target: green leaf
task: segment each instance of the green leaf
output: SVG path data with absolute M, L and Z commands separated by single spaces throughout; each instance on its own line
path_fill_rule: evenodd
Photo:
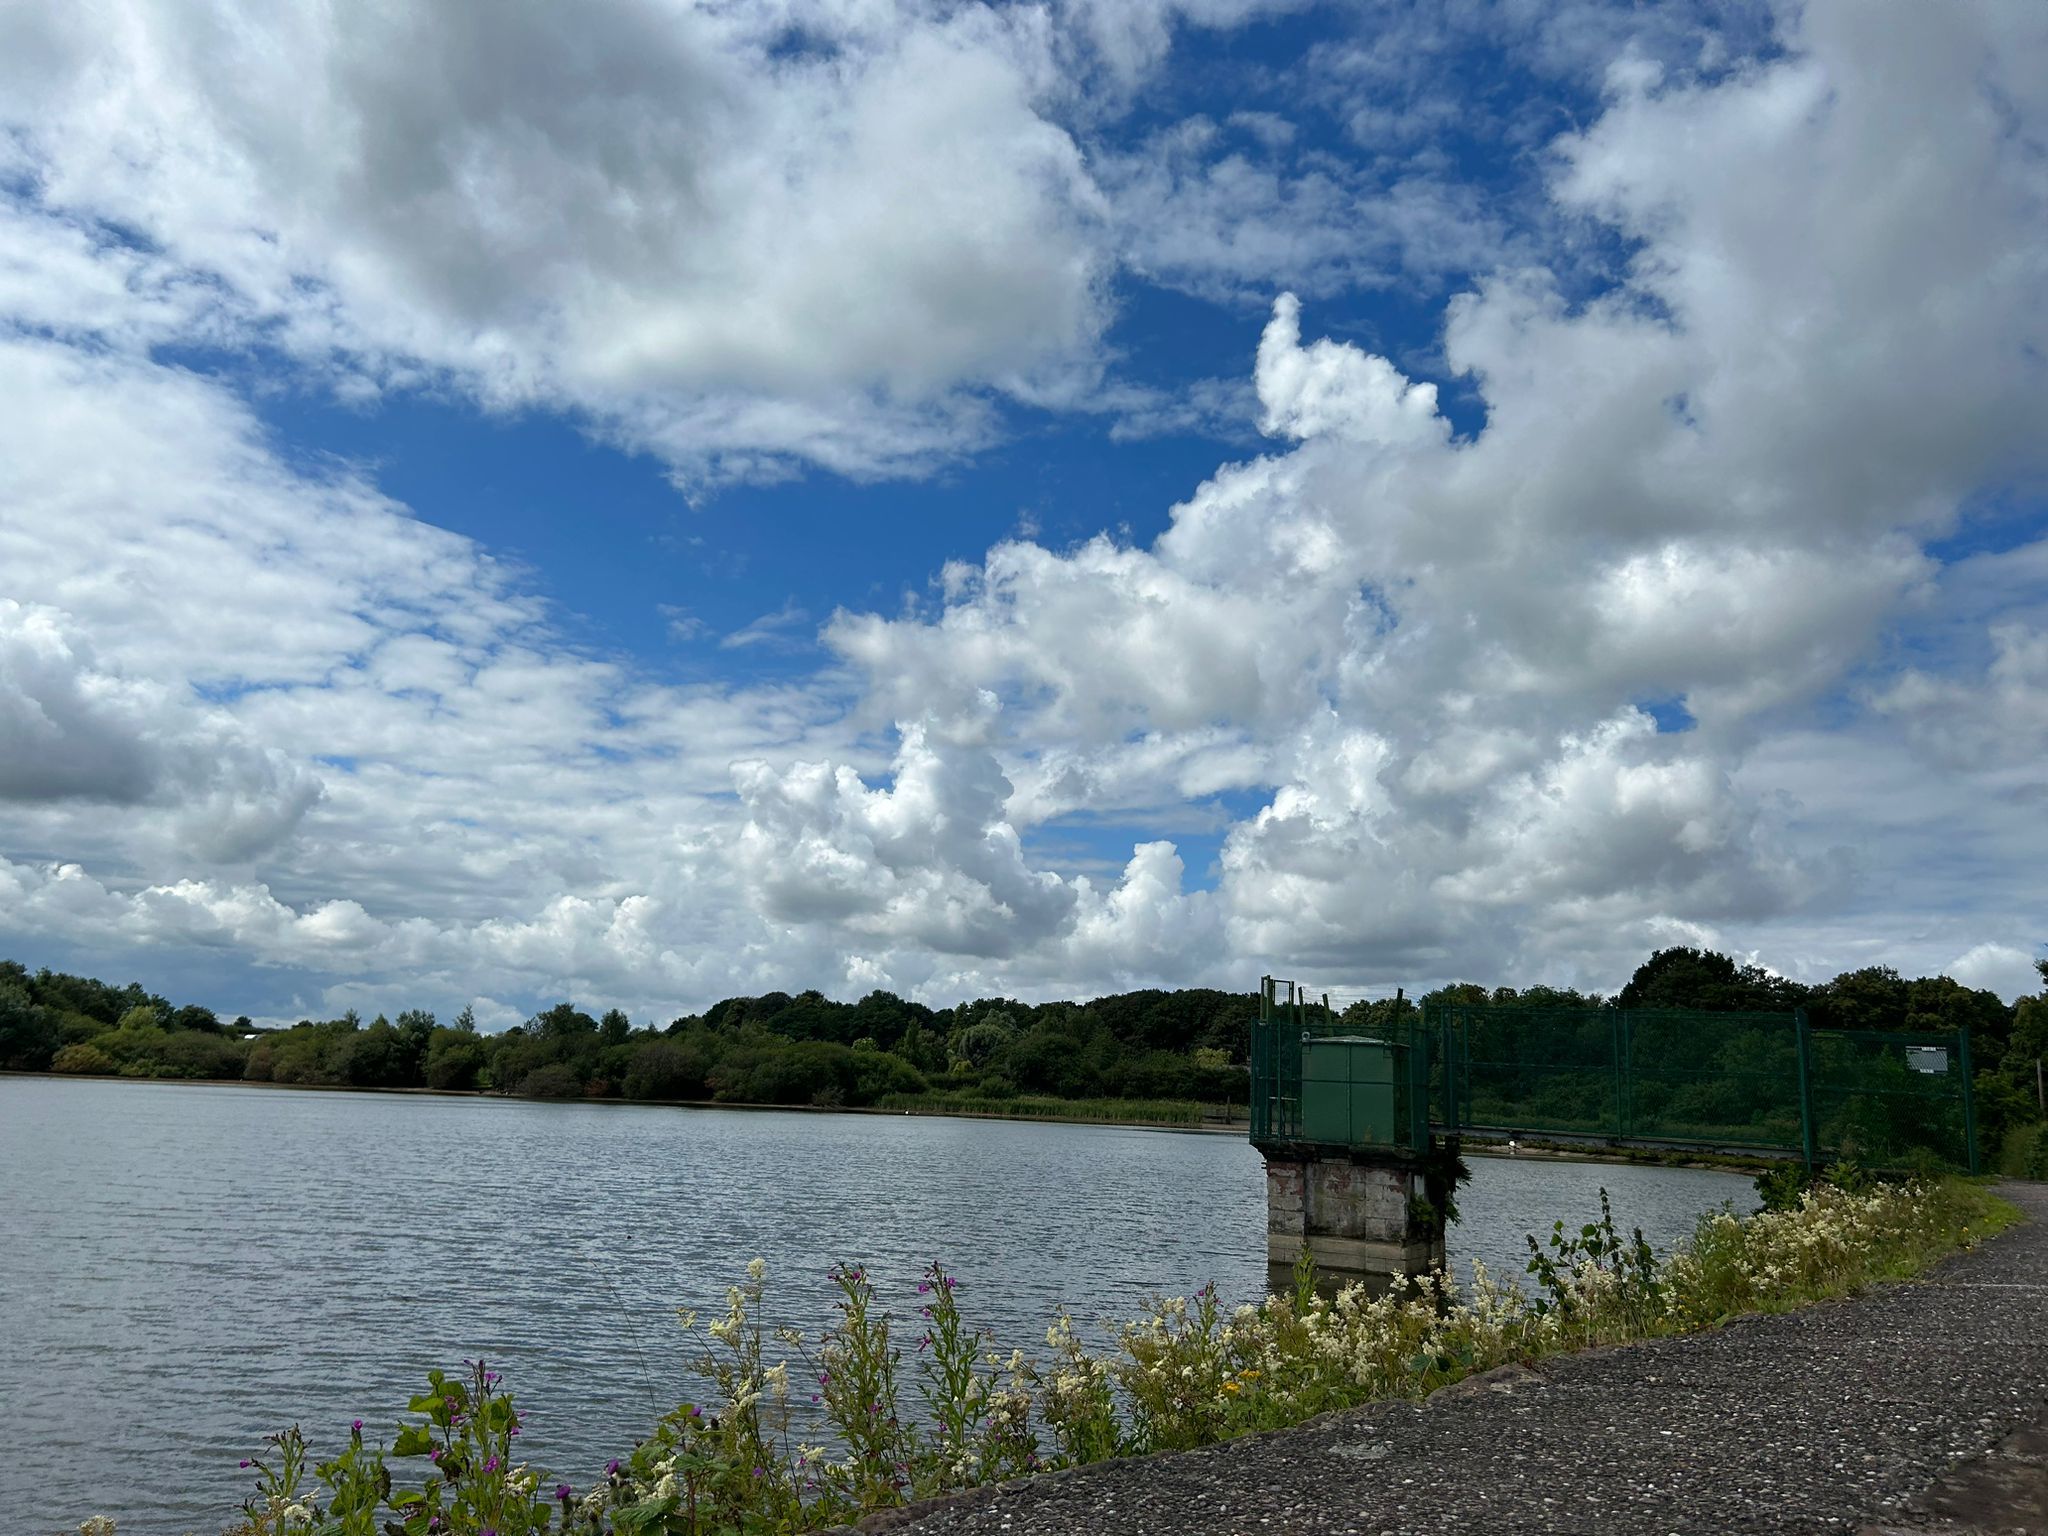
M 651 1528 L 678 1509 L 681 1502 L 679 1495 L 671 1495 L 663 1498 L 645 1500 L 613 1512 L 612 1521 L 614 1530 L 621 1536 L 634 1536 Z
M 393 1445 L 391 1454 L 402 1457 L 424 1455 L 435 1448 L 435 1443 L 425 1426 L 405 1425 L 401 1429 Z

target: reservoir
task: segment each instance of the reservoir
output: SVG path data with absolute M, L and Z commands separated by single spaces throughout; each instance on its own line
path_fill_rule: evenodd
M 1044 1329 L 1063 1306 L 1093 1344 L 1108 1341 L 1096 1322 L 1134 1317 L 1150 1293 L 1185 1294 L 1213 1280 L 1227 1304 L 1257 1297 L 1265 1285 L 1265 1194 L 1260 1157 L 1238 1136 L 940 1118 L 575 1104 L 16 1077 L 0 1079 L 0 1501 L 12 1531 L 63 1533 L 91 1513 L 115 1516 L 123 1536 L 217 1532 L 252 1488 L 237 1463 L 275 1429 L 301 1424 L 317 1458 L 338 1450 L 354 1417 L 386 1443 L 427 1370 L 481 1357 L 504 1372 L 530 1427 L 522 1443 L 531 1462 L 583 1487 L 677 1402 L 702 1396 L 689 1365 L 704 1340 L 678 1328 L 677 1306 L 716 1311 L 752 1256 L 767 1259 L 769 1322 L 813 1331 L 833 1318 L 828 1270 L 837 1261 L 866 1263 L 910 1353 L 917 1273 L 935 1258 L 960 1277 L 962 1311 L 1003 1349 L 1042 1353 Z M 1754 1207 L 1748 1178 L 1719 1172 L 1478 1158 L 1449 1239 L 1454 1271 L 1469 1280 L 1471 1260 L 1520 1278 L 1526 1233 L 1595 1218 L 1603 1185 L 1623 1229 L 1637 1225 L 1663 1251 L 1721 1202 Z

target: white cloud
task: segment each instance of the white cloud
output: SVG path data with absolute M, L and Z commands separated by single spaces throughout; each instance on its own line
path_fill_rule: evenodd
M 1220 124 L 1203 117 L 1181 120 L 1133 148 L 1099 152 L 1092 161 L 1110 206 L 1123 262 L 1152 281 L 1219 302 L 1264 302 L 1280 287 L 1319 297 L 1350 289 L 1436 289 L 1449 277 L 1495 266 L 1510 238 L 1496 213 L 1476 190 L 1450 182 L 1436 169 L 1405 169 L 1389 175 L 1380 165 L 1295 149 L 1281 119 L 1255 114 Z
M 2033 952 L 2003 945 L 1978 944 L 1946 966 L 1943 972 L 1965 985 L 1992 991 L 2009 1001 L 2038 993 L 2043 985 Z
M 1444 353 L 1484 391 L 1487 426 L 1469 443 L 1450 440 L 1428 391 L 1354 346 L 1300 340 L 1298 305 L 1283 297 L 1261 346 L 1257 378 L 1266 427 L 1303 440 L 1290 454 L 1225 468 L 1183 505 L 1153 548 L 1003 546 L 959 578 L 937 618 L 837 617 L 826 636 L 888 702 L 916 696 L 964 711 L 981 689 L 1003 700 L 1003 739 L 1032 810 L 1132 792 L 1106 763 L 1188 733 L 1297 743 L 1277 759 L 1246 752 L 1237 788 L 1273 787 L 1268 808 L 1231 831 L 1217 901 L 1231 951 L 1399 977 L 1462 959 L 1534 965 L 1562 954 L 1607 981 L 1651 935 L 1705 922 L 1732 934 L 1795 920 L 1805 902 L 1841 899 L 1845 865 L 1824 845 L 1798 858 L 1785 845 L 1788 809 L 1737 773 L 1758 740 L 1845 680 L 1889 623 L 1940 578 L 1921 541 L 1952 526 L 1963 498 L 2039 456 L 2028 422 L 2044 416 L 2041 202 L 2024 136 L 2042 121 L 2020 59 L 2048 54 L 2038 27 L 2007 12 L 1971 12 L 1986 27 L 1894 36 L 1839 8 L 1816 8 L 1785 59 L 1716 81 L 1659 88 L 1651 71 L 1616 74 L 1611 110 L 1558 147 L 1558 202 L 1641 243 L 1626 287 L 1574 305 L 1543 271 L 1505 272 L 1452 304 Z M 2008 631 L 1991 675 L 2005 712 L 2026 720 L 2032 649 Z M 1659 736 L 1634 704 L 1681 699 L 1700 729 Z
M 1027 950 L 1065 925 L 1076 894 L 1056 876 L 1028 869 L 1017 832 L 1003 813 L 1012 788 L 991 753 L 971 741 L 948 741 L 919 722 L 904 725 L 890 789 L 868 789 L 850 768 L 803 762 L 779 774 L 765 762 L 736 763 L 733 780 L 748 814 L 739 849 L 762 911 L 772 919 L 800 924 L 828 921 L 850 932 L 952 955 L 1005 956 Z
M 1903 722 L 1910 740 L 1935 760 L 1953 767 L 2016 771 L 2021 781 L 2048 792 L 2048 630 L 2017 623 L 1991 625 L 1988 636 L 1993 655 L 1977 678 L 1938 677 L 1916 668 L 1907 670 L 1872 702 L 1874 709 Z
M 1783 55 L 1726 69 L 1686 65 L 1677 42 L 1624 59 L 1599 115 L 1546 148 L 1545 211 L 1445 313 L 1442 362 L 1472 390 L 1483 424 L 1453 435 L 1431 385 L 1350 342 L 1304 338 L 1294 297 L 1276 303 L 1251 372 L 1268 451 L 1216 470 L 1153 541 L 1002 542 L 903 617 L 835 612 L 816 674 L 758 688 L 668 686 L 571 642 L 520 578 L 344 468 L 297 467 L 223 384 L 165 362 L 161 343 L 264 344 L 367 390 L 433 387 L 569 413 L 692 474 L 785 472 L 794 457 L 860 474 L 922 467 L 989 434 L 1001 399 L 1096 404 L 1111 248 L 1178 228 L 1228 237 L 1186 264 L 1254 287 L 1291 263 L 1325 283 L 1359 205 L 1274 231 L 1253 227 L 1309 185 L 1272 169 L 1294 146 L 1270 124 L 1240 124 L 1226 154 L 1199 143 L 1150 205 L 1143 166 L 1105 173 L 1114 207 L 1053 111 L 1083 11 L 662 11 L 624 4 L 475 23 L 440 13 L 220 15 L 135 4 L 17 14 L 0 51 L 11 205 L 0 225 L 0 572 L 0 906 L 13 932 L 105 947 L 200 946 L 337 985 L 383 975 L 452 999 L 577 994 L 656 1016 L 736 990 L 810 983 L 1038 993 L 1304 969 L 1414 985 L 1459 973 L 1616 983 L 1653 943 L 1712 939 L 1799 969 L 1875 960 L 2011 982 L 2038 884 L 2044 673 L 2038 549 L 1945 566 L 1929 553 L 1974 496 L 2038 468 L 2048 389 L 2042 146 L 2048 23 L 2029 10 L 1808 8 L 1787 21 Z M 1213 890 L 1185 851 L 1153 833 L 1065 875 L 1039 849 L 1076 825 L 1164 826 L 1192 800 L 1224 818 Z M 1244 15 L 1200 6 L 1087 14 L 1096 69 L 1139 88 L 1174 28 Z M 1621 286 L 1588 296 L 1560 228 L 1631 254 Z M 1616 33 L 1557 25 L 1542 44 L 1575 69 L 1617 57 Z M 1678 702 L 1697 728 L 1660 733 L 1642 706 Z M 1936 636 L 1898 673 L 1884 647 L 1902 635 Z M 726 639 L 787 634 L 792 607 Z
M 759 616 L 740 628 L 722 637 L 719 642 L 721 649 L 741 649 L 752 647 L 779 649 L 799 647 L 804 643 L 800 633 L 810 624 L 810 615 L 792 599 L 777 611 Z
M 98 667 L 88 645 L 69 634 L 65 614 L 0 597 L 0 801 L 78 801 L 105 807 L 168 806 L 181 843 L 205 859 L 234 862 L 265 852 L 292 831 L 322 792 L 318 776 L 277 750 L 254 747 L 225 712 L 204 710 L 161 686 L 128 681 Z
M 13 217 L 40 249 L 16 266 L 18 310 L 33 317 L 57 288 L 69 324 L 99 323 L 110 266 L 127 265 L 168 291 L 210 291 L 246 342 L 261 338 L 373 390 L 443 380 L 493 405 L 544 404 L 665 455 L 687 474 L 761 472 L 794 455 L 849 473 L 902 472 L 982 439 L 989 424 L 976 390 L 1029 392 L 1091 360 L 1105 317 L 1101 205 L 1071 137 L 1042 112 L 1051 46 L 1038 13 L 881 7 L 679 8 L 644 0 L 473 13 L 410 5 L 346 13 L 113 0 L 97 6 L 13 11 L 0 27 L 0 118 L 36 191 Z M 793 27 L 820 44 L 815 53 L 778 51 Z M 156 255 L 102 255 L 130 243 Z
M 1435 385 L 1407 381 L 1386 360 L 1324 338 L 1305 348 L 1301 344 L 1299 300 L 1288 292 L 1277 299 L 1259 347 L 1255 377 L 1265 433 L 1301 440 L 1331 432 L 1390 447 L 1440 442 L 1448 436 L 1448 424 L 1437 414 Z

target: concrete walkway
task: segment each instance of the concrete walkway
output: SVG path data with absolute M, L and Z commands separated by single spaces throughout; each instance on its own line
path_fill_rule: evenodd
M 1929 1279 L 1785 1315 L 1744 1320 L 1714 1332 L 1599 1351 L 1474 1378 L 1417 1403 L 1382 1403 L 1198 1452 L 1109 1463 L 968 1495 L 945 1508 L 900 1512 L 865 1526 L 925 1536 L 1211 1536 L 1304 1533 L 1635 1536 L 1771 1533 L 2031 1532 L 2048 1536 L 2048 1186 L 2017 1184 L 2000 1191 L 2028 1211 L 2029 1223 L 1940 1267 Z

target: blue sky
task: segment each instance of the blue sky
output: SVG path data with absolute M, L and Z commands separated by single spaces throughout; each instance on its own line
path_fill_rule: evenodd
M 1656 946 L 1704 942 L 1813 980 L 1871 962 L 2031 991 L 2048 713 L 2043 464 L 2048 26 L 2037 6 L 1399 6 L 1180 0 L 733 6 L 606 0 L 576 20 L 536 12 L 283 15 L 218 0 L 18 8 L 0 35 L 0 952 L 126 978 L 260 1018 L 470 1004 L 501 1026 L 562 995 L 659 1018 L 765 988 L 1040 997 L 1284 975 L 1368 990 L 1462 978 L 1615 985 Z

